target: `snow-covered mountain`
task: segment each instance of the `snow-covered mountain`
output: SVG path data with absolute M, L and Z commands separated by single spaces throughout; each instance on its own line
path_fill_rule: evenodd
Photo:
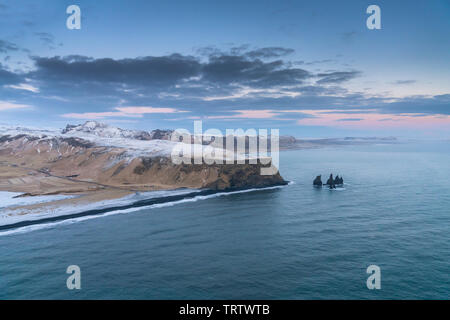
M 245 155 L 226 152 L 218 147 L 209 157 L 219 158 L 220 162 L 211 164 L 203 163 L 176 163 L 172 161 L 172 152 L 174 147 L 187 147 L 184 143 L 167 140 L 165 131 L 158 130 L 147 132 L 121 129 L 94 122 L 87 122 L 82 125 L 69 125 L 63 130 L 47 130 L 16 127 L 12 128 L 0 127 L 0 175 L 10 177 L 6 179 L 0 179 L 0 189 L 17 192 L 24 192 L 32 195 L 77 193 L 108 188 L 141 190 L 187 188 L 199 188 L 224 189 L 260 187 L 286 184 L 279 173 L 271 176 L 260 175 L 261 169 L 268 164 L 263 163 L 251 164 L 225 163 L 228 158 L 245 160 Z
M 151 131 L 150 133 L 146 131 L 132 130 L 123 129 L 111 126 L 101 123 L 94 121 L 88 121 L 83 124 L 77 125 L 67 125 L 65 129 L 62 130 L 61 134 L 77 135 L 77 133 L 91 134 L 99 137 L 108 138 L 123 138 L 148 141 L 156 139 L 161 140 L 170 140 L 171 130 L 159 130 L 159 129 Z
M 60 146 L 67 142 L 71 145 L 75 144 L 79 145 L 115 148 L 124 148 L 126 156 L 129 161 L 136 157 L 143 156 L 148 156 L 152 157 L 159 156 L 169 157 L 173 148 L 178 143 L 170 141 L 170 137 L 171 131 L 159 130 L 155 130 L 151 132 L 123 129 L 114 127 L 93 121 L 89 121 L 81 125 L 67 125 L 64 130 L 0 126 L 0 143 L 8 144 L 11 140 L 20 140 L 24 144 L 30 141 L 34 142 L 31 148 L 37 151 L 47 148 L 39 148 L 38 145 L 45 144 L 49 146 L 49 150 L 56 149 L 59 155 Z

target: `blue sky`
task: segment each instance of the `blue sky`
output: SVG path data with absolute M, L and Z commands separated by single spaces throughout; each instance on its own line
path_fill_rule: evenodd
M 300 137 L 320 137 L 354 135 L 387 135 L 450 138 L 450 1 L 219 1 L 8 1 L 0 0 L 0 123 L 59 127 L 92 119 L 124 127 L 142 129 L 192 127 L 193 120 L 202 119 L 205 127 L 224 128 L 280 128 L 282 134 L 290 134 Z M 366 26 L 366 7 L 376 3 L 381 9 L 381 30 L 369 30 Z M 66 29 L 66 8 L 73 3 L 81 8 L 81 30 Z

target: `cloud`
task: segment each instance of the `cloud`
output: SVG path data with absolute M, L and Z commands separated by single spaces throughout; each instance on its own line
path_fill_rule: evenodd
M 25 20 L 22 22 L 24 26 L 29 27 L 30 27 L 30 28 L 35 26 L 37 24 L 34 22 L 29 20 Z
M 415 80 L 398 80 L 394 82 L 394 84 L 403 85 L 412 84 L 418 82 Z
M 124 113 L 129 114 L 143 114 L 162 113 L 182 113 L 187 111 L 185 111 L 173 108 L 160 108 L 145 106 L 128 106 L 126 107 L 120 107 L 114 108 L 117 110 Z
M 237 114 L 211 116 L 206 117 L 209 119 L 271 119 L 280 114 L 273 110 L 236 110 L 232 112 Z
M 418 97 L 408 97 L 389 103 L 384 104 L 380 104 L 378 109 L 387 112 L 395 114 L 410 113 L 430 115 L 431 114 L 450 115 L 450 94 L 445 94 L 443 95 L 438 95 L 430 97 L 416 96 Z
M 352 43 L 354 41 L 358 34 L 356 31 L 351 31 L 349 32 L 345 32 L 341 34 L 341 39 L 346 43 Z
M 109 58 L 97 59 L 81 56 L 55 57 L 51 58 L 33 57 L 37 69 L 29 76 L 37 79 L 49 81 L 92 82 L 112 83 L 130 85 L 142 85 L 154 87 L 168 87 L 178 85 L 185 86 L 189 84 L 195 84 L 204 86 L 211 85 L 246 85 L 254 87 L 267 87 L 289 85 L 297 85 L 306 79 L 312 76 L 308 71 L 302 69 L 290 67 L 281 60 L 266 62 L 259 59 L 251 59 L 242 55 L 222 55 L 210 57 L 209 61 L 202 63 L 196 58 L 177 54 L 166 56 L 116 60 Z
M 23 109 L 28 109 L 33 107 L 30 105 L 22 104 L 18 104 L 14 102 L 2 101 L 0 99 L 0 111 L 14 110 Z
M 307 65 L 315 65 L 317 64 L 332 63 L 337 61 L 333 59 L 324 59 L 322 60 L 316 60 L 309 62 L 299 61 L 296 63 Z
M 342 118 L 340 119 L 335 120 L 337 121 L 361 121 L 365 119 L 362 118 Z
M 22 76 L 18 74 L 11 72 L 3 68 L 2 64 L 0 64 L 0 85 L 15 84 L 16 84 L 22 81 Z
M 36 79 L 47 81 L 86 82 L 101 82 L 106 84 L 110 83 L 155 86 L 166 86 L 173 85 L 179 81 L 198 75 L 201 65 L 195 58 L 177 54 L 173 54 L 169 56 L 155 57 L 146 57 L 131 59 L 121 59 L 117 60 L 109 58 L 97 59 L 81 56 L 74 56 L 62 57 L 56 56 L 51 58 L 39 57 L 33 57 L 37 70 L 33 72 L 30 76 Z
M 343 82 L 348 81 L 362 74 L 358 71 L 335 71 L 337 72 L 321 73 L 317 74 L 317 76 L 321 78 L 321 79 L 317 81 L 318 84 L 322 84 L 339 83 Z
M 361 75 L 359 70 L 334 70 L 317 73 L 299 67 L 285 59 L 292 49 L 277 47 L 251 49 L 246 45 L 232 48 L 226 52 L 211 47 L 207 56 L 193 56 L 174 53 L 168 55 L 118 59 L 89 57 L 80 55 L 45 57 L 32 57 L 34 69 L 28 72 L 13 72 L 0 67 L 0 89 L 4 100 L 32 99 L 34 105 L 39 98 L 43 109 L 53 113 L 57 112 L 66 118 L 85 119 L 130 118 L 142 118 L 147 114 L 168 114 L 189 111 L 194 116 L 211 119 L 257 119 L 283 120 L 288 117 L 294 122 L 301 117 L 319 125 L 324 118 L 334 119 L 329 125 L 355 125 L 368 122 L 349 119 L 364 119 L 372 114 L 384 114 L 383 118 L 408 114 L 410 119 L 418 116 L 450 115 L 450 95 L 408 97 L 400 99 L 387 96 L 370 96 L 364 92 L 355 92 L 345 88 L 345 82 Z M 324 59 L 311 62 L 324 63 L 333 61 Z M 379 123 L 393 123 L 397 118 L 391 121 L 375 121 Z M 308 110 L 317 110 L 318 114 L 308 113 Z M 178 109 L 172 105 L 183 106 Z
M 55 38 L 52 34 L 45 32 L 35 32 L 34 35 L 38 36 L 38 37 L 42 42 L 45 45 L 53 49 L 55 45 Z
M 38 93 L 40 92 L 39 88 L 33 86 L 29 84 L 23 83 L 21 83 L 17 85 L 6 85 L 5 87 L 14 89 L 21 90 L 29 91 L 34 93 Z
M 285 56 L 294 53 L 294 50 L 289 48 L 277 47 L 266 47 L 264 48 L 256 49 L 245 53 L 245 55 L 251 58 L 276 58 Z
M 61 115 L 65 118 L 76 119 L 82 119 L 95 120 L 108 118 L 113 117 L 121 117 L 142 118 L 146 114 L 165 114 L 187 112 L 173 108 L 159 108 L 144 106 L 128 106 L 126 107 L 117 107 L 113 110 L 117 111 L 103 112 L 98 112 L 76 113 L 71 113 Z
M 77 119 L 96 120 L 103 119 L 111 117 L 134 117 L 134 118 L 138 117 L 138 118 L 143 116 L 139 115 L 136 115 L 128 114 L 117 112 L 91 112 L 87 113 L 70 113 L 61 115 L 62 118 Z
M 0 38 L 0 53 L 7 53 L 11 51 L 18 51 L 19 49 L 19 47 L 15 44 L 11 42 L 5 40 L 1 40 Z
M 201 56 L 208 57 L 226 55 L 248 55 L 250 46 L 249 44 L 244 44 L 237 46 L 233 46 L 228 49 L 221 49 L 215 46 L 209 46 L 201 47 L 196 49 L 196 53 L 200 55 Z M 255 51 L 262 50 L 261 53 L 265 51 L 265 49 L 270 50 L 270 48 L 262 48 L 258 49 L 250 50 L 251 51 Z M 275 47 L 270 47 L 273 48 L 277 48 Z
M 265 109 L 260 109 L 256 110 L 250 109 L 243 109 L 237 110 L 229 111 L 224 114 L 211 116 L 206 116 L 205 119 L 221 119 L 225 120 L 242 119 L 257 119 L 261 120 L 265 119 L 278 120 L 287 121 L 285 120 L 294 121 L 299 118 L 312 117 L 312 116 L 308 114 L 303 112 L 303 110 L 287 110 Z M 284 118 L 287 114 L 288 118 Z M 189 117 L 193 119 L 196 117 Z M 202 119 L 199 116 L 198 119 Z
M 384 112 L 380 110 L 376 113 L 362 113 L 358 114 L 345 112 L 352 110 L 339 110 L 344 113 L 330 113 L 337 110 L 322 111 L 318 110 L 303 110 L 303 112 L 312 116 L 297 120 L 297 124 L 302 125 L 317 126 L 340 127 L 359 129 L 386 129 L 391 128 L 426 129 L 447 128 L 450 124 L 450 115 L 443 116 L 418 114 L 412 113 L 404 113 L 395 115 Z M 347 117 L 351 114 L 352 118 Z
M 282 59 L 262 60 L 254 56 L 272 57 L 287 54 L 293 50 L 279 47 L 270 47 L 248 51 L 245 46 L 233 48 L 227 55 L 221 52 L 204 60 L 199 57 L 183 55 L 176 53 L 164 56 L 151 56 L 121 59 L 103 58 L 96 59 L 91 57 L 77 55 L 46 57 L 31 57 L 35 67 L 33 71 L 23 75 L 30 79 L 39 86 L 41 92 L 48 96 L 58 96 L 80 102 L 88 97 L 109 99 L 113 98 L 131 100 L 137 103 L 153 103 L 157 100 L 169 99 L 180 100 L 192 99 L 207 101 L 222 99 L 230 99 L 234 96 L 244 98 L 258 96 L 266 96 L 278 97 L 299 95 L 288 88 L 301 86 L 314 77 L 309 71 L 294 67 L 289 62 Z
M 231 56 L 223 55 L 210 58 L 209 62 L 203 65 L 202 71 L 203 79 L 215 83 L 228 84 L 237 83 L 254 87 L 267 87 L 293 85 L 297 85 L 301 83 L 306 79 L 312 76 L 308 71 L 302 69 L 289 67 L 281 60 L 277 60 L 269 62 L 264 62 L 258 59 L 249 59 L 244 56 Z

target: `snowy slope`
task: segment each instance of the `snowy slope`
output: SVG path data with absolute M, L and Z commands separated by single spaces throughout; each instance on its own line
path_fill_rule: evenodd
M 62 138 L 79 138 L 90 142 L 97 146 L 122 148 L 126 150 L 128 160 L 138 157 L 154 157 L 158 156 L 165 157 L 170 157 L 173 149 L 176 145 L 180 145 L 182 143 L 167 140 L 172 132 L 165 130 L 155 130 L 150 133 L 143 131 L 128 130 L 114 127 L 93 121 L 89 121 L 81 125 L 68 125 L 64 130 L 0 126 L 0 136 L 8 135 L 12 136 L 23 135 L 38 137 L 41 141 Z M 217 156 L 224 154 L 223 149 L 215 148 Z M 162 137 L 164 140 L 153 138 L 154 137 Z

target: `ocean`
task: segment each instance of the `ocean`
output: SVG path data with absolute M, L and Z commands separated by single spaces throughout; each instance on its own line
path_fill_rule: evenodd
M 346 146 L 280 152 L 280 171 L 283 177 L 293 183 L 283 187 L 195 197 L 187 200 L 113 212 L 109 214 L 31 226 L 18 231 L 10 230 L 0 232 L 0 299 L 449 299 L 450 292 L 450 143 L 414 143 L 405 144 Z M 345 188 L 335 190 L 313 188 L 312 181 L 319 173 L 324 181 L 330 173 L 343 175 Z M 69 290 L 66 286 L 68 265 L 78 265 L 81 271 L 81 290 Z M 369 265 L 378 265 L 381 271 L 381 289 L 369 290 L 366 285 L 368 275 L 366 270 Z

